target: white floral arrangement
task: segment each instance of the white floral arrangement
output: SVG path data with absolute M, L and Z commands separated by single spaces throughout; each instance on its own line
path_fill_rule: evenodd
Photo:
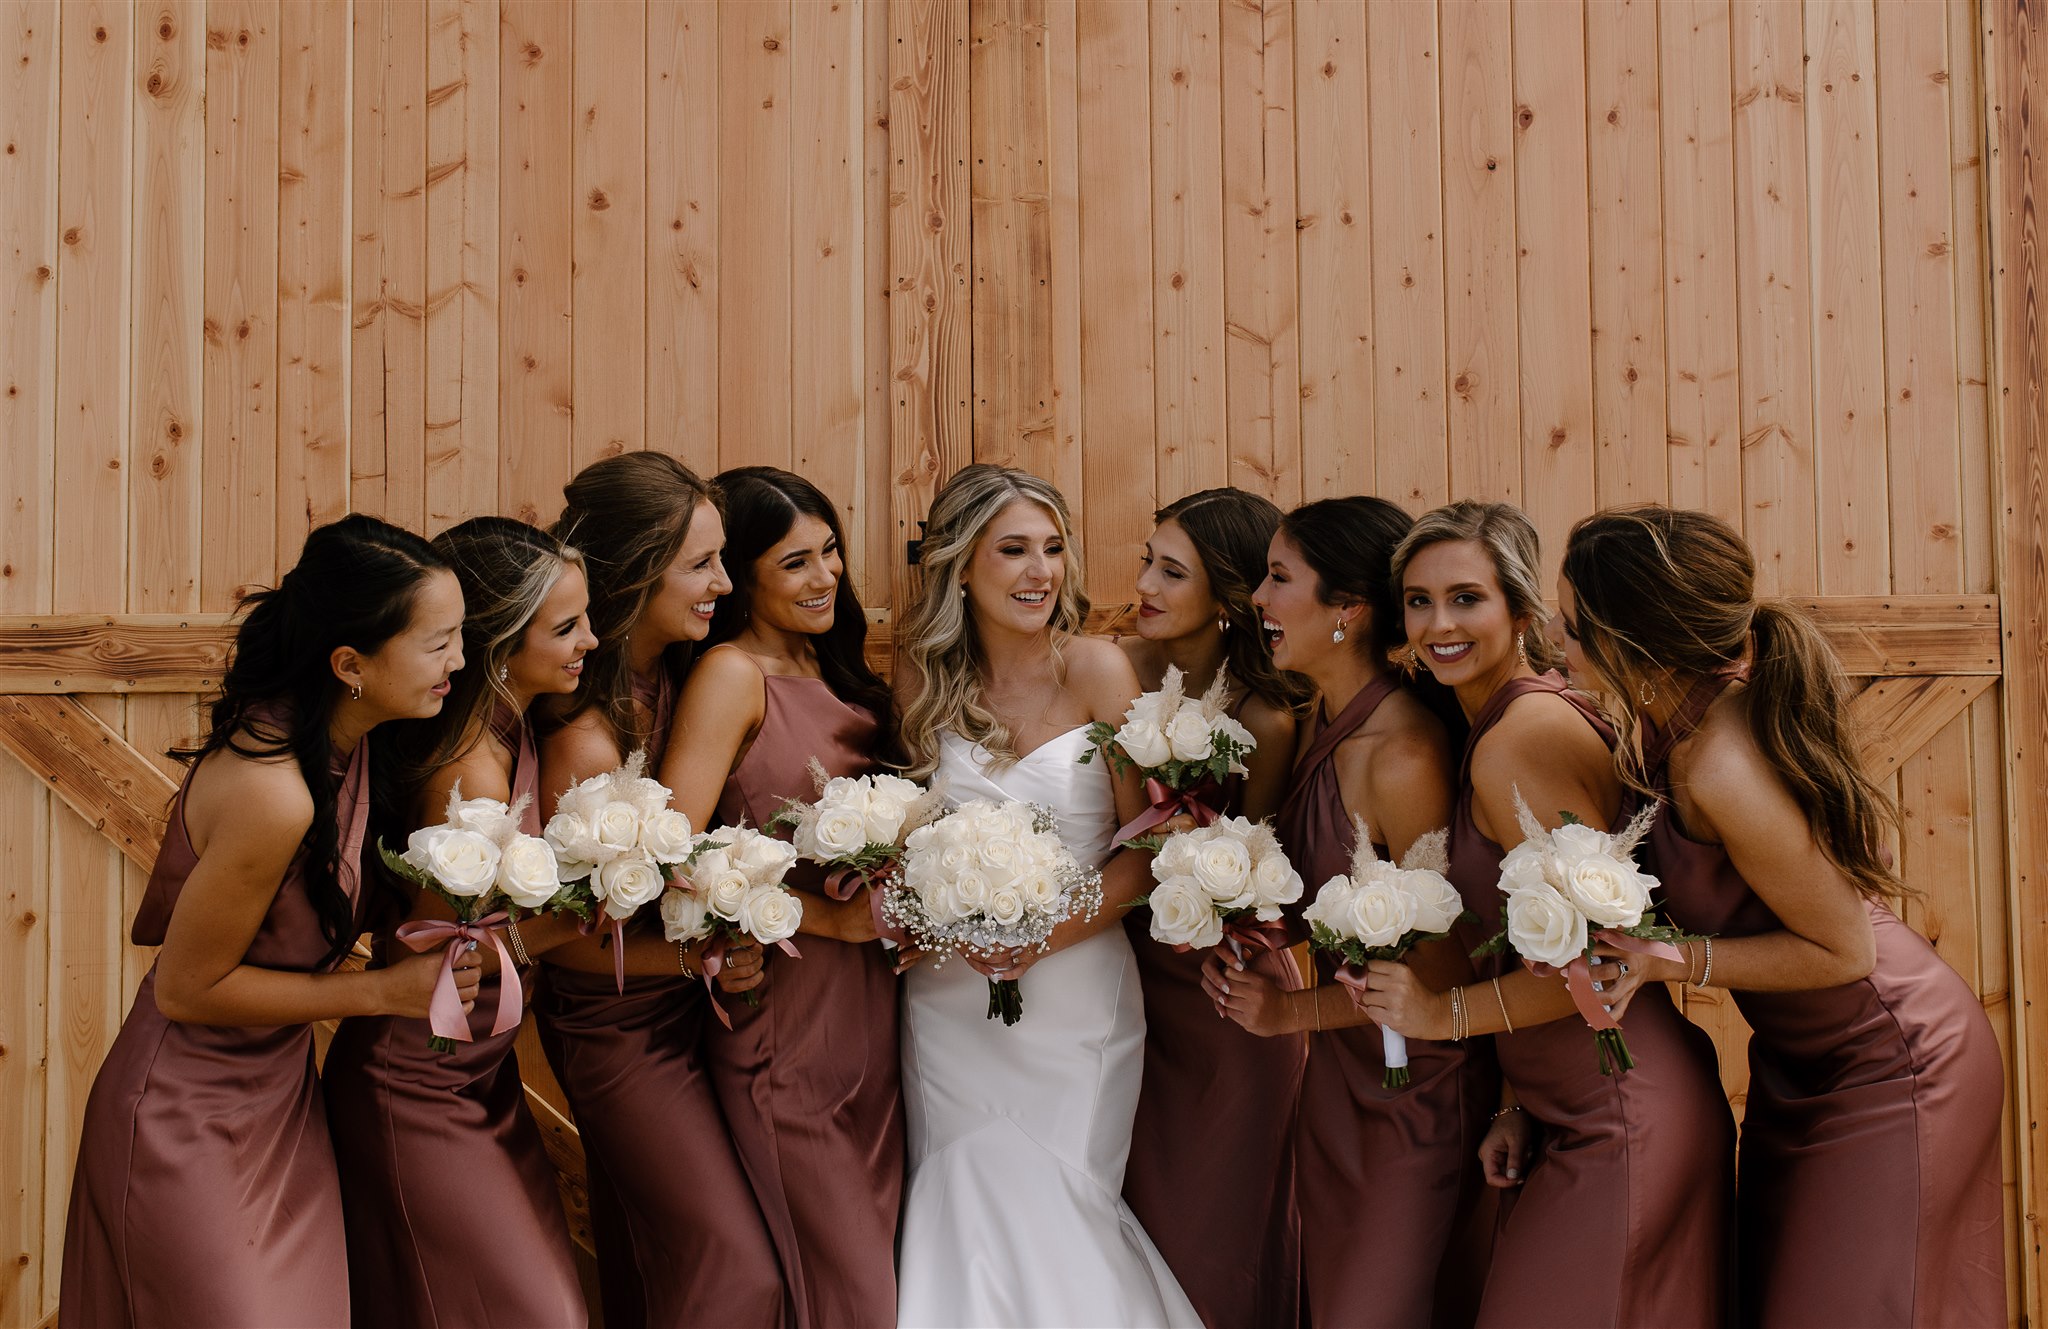
M 1209 949 L 1224 943 L 1231 925 L 1248 921 L 1271 923 L 1280 920 L 1285 906 L 1300 900 L 1305 886 L 1269 825 L 1230 815 L 1203 827 L 1168 836 L 1152 859 L 1151 869 L 1158 885 L 1139 901 L 1151 907 L 1150 935 L 1156 940 L 1183 949 Z
M 730 825 L 698 835 L 671 888 L 662 895 L 660 909 L 666 940 L 683 943 L 714 936 L 751 939 L 767 946 L 785 943 L 798 932 L 802 917 L 802 900 L 783 885 L 784 876 L 799 856 L 793 846 L 753 828 Z
M 1093 915 L 1102 905 L 1101 873 L 1081 866 L 1058 837 L 1056 817 L 1045 806 L 1021 802 L 980 799 L 964 802 L 947 814 L 911 832 L 906 841 L 898 880 L 885 891 L 883 916 L 901 927 L 920 949 L 934 953 L 941 961 L 952 951 L 1046 950 L 1055 927 L 1071 918 Z M 1022 1015 L 1021 993 L 1016 981 L 991 979 L 988 1016 L 1013 1026 Z
M 1602 941 L 1619 949 L 1679 958 L 1675 945 L 1694 938 L 1659 921 L 1653 911 L 1652 896 L 1660 882 L 1637 866 L 1632 855 L 1655 817 L 1656 803 L 1648 804 L 1618 832 L 1601 832 L 1565 811 L 1556 830 L 1544 829 L 1516 789 L 1514 806 L 1524 839 L 1503 857 L 1499 887 L 1505 898 L 1502 930 L 1478 949 L 1478 955 L 1511 950 L 1526 961 L 1563 973 L 1578 1010 L 1594 1030 L 1601 1074 L 1624 1073 L 1635 1065 L 1618 1022 L 1600 1001 L 1590 977 L 1593 944 Z
M 1447 829 L 1419 836 L 1398 865 L 1378 857 L 1365 821 L 1354 818 L 1356 842 L 1350 873 L 1328 879 L 1302 915 L 1311 926 L 1312 945 L 1357 968 L 1374 961 L 1398 961 L 1419 943 L 1445 938 L 1465 912 L 1461 896 L 1448 880 Z M 1411 1083 L 1405 1036 L 1390 1027 L 1381 1026 L 1385 1068 L 1381 1085 L 1392 1090 Z
M 807 803 L 791 798 L 768 823 L 769 829 L 790 828 L 792 842 L 800 856 L 827 869 L 823 892 L 832 899 L 849 902 L 865 888 L 881 945 L 897 948 L 905 937 L 883 917 L 880 890 L 898 871 L 906 837 L 944 812 L 943 792 L 890 774 L 830 777 L 815 757 L 808 766 L 817 790 L 817 800 Z
M 671 873 L 693 851 L 694 839 L 688 817 L 669 807 L 670 789 L 645 775 L 646 751 L 636 749 L 619 768 L 582 780 L 563 793 L 542 834 L 557 856 L 563 891 L 550 903 L 552 909 L 575 914 L 587 927 L 602 925 L 610 931 L 616 983 L 624 991 L 624 923 L 663 893 Z
M 1120 727 L 1097 721 L 1086 732 L 1092 746 L 1076 760 L 1087 765 L 1101 748 L 1118 774 L 1134 768 L 1145 780 L 1150 807 L 1116 834 L 1117 842 L 1130 842 L 1178 814 L 1189 814 L 1203 827 L 1214 820 L 1221 802 L 1220 786 L 1230 775 L 1247 773 L 1243 758 L 1256 749 L 1256 738 L 1227 711 L 1230 693 L 1226 670 L 1220 667 L 1210 686 L 1198 700 L 1186 696 L 1181 670 L 1169 665 L 1158 691 L 1143 694 L 1131 704 Z

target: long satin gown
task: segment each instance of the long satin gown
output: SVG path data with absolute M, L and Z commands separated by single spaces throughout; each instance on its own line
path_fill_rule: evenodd
M 1040 959 L 1019 978 L 1023 1016 L 1013 1027 L 987 1019 L 988 982 L 957 957 L 906 975 L 901 1036 L 910 1174 L 899 1259 L 899 1323 L 905 1326 L 1198 1326 L 1200 1319 L 1140 1223 L 1120 1196 L 1143 1068 L 1144 1014 L 1130 942 L 1120 927 L 1111 927 Z M 1058 817 L 1060 836 L 1083 867 L 1106 861 L 1117 824 L 1111 778 L 1101 760 L 1080 766 L 1086 731 L 1078 727 L 1050 740 L 1005 769 L 994 769 L 982 749 L 947 732 L 937 775 L 954 799 L 1021 799 L 1048 805 Z M 1188 1186 L 1204 1185 L 1200 1158 L 1189 1160 Z
M 1383 1088 L 1384 1056 L 1379 1025 L 1369 1023 L 1311 1034 L 1300 1107 L 1296 1158 L 1308 1319 L 1319 1329 L 1347 1326 L 1416 1327 L 1470 1321 L 1470 1288 L 1484 1273 L 1484 1242 L 1469 1231 L 1484 1190 L 1475 1154 L 1498 1098 L 1498 1074 L 1488 1040 L 1408 1042 L 1412 1084 L 1400 1089 Z M 1336 717 L 1321 727 L 1298 758 L 1293 783 L 1276 821 L 1278 833 L 1304 880 L 1304 909 L 1329 879 L 1349 873 L 1356 842 L 1351 810 L 1344 805 L 1335 763 L 1336 748 L 1365 724 L 1400 681 L 1384 674 L 1366 685 Z
M 894 1326 L 896 1314 L 894 1252 L 902 1190 L 904 1148 L 897 1033 L 898 980 L 880 943 L 852 944 L 805 933 L 794 939 L 801 957 L 768 956 L 759 1005 L 727 1000 L 732 1030 L 713 1025 L 708 1030 L 705 1055 L 739 1154 L 781 1260 L 798 1325 L 805 1329 Z M 807 766 L 814 757 L 831 776 L 859 776 L 870 771 L 880 732 L 870 711 L 842 702 L 820 678 L 765 675 L 765 716 L 751 745 L 729 777 L 716 812 L 719 824 L 765 826 L 789 799 L 811 800 L 817 792 Z M 817 891 L 824 875 L 814 864 L 799 863 L 787 884 Z
M 443 1054 L 428 1047 L 431 1029 L 426 1019 L 390 1016 L 349 1018 L 341 1023 L 323 1066 L 322 1077 L 347 1219 L 353 1321 L 364 1329 L 388 1326 L 560 1326 L 571 1329 L 588 1321 L 551 1162 L 526 1104 L 514 1046 L 517 1028 L 493 1037 L 501 979 L 495 972 L 484 980 L 467 1021 L 473 1040 Z M 511 784 L 512 799 L 528 798 L 520 829 L 539 835 L 538 768 L 531 731 L 523 716 L 501 707 L 492 728 L 516 755 Z
M 2000 1138 L 2004 1082 L 2002 1055 L 1979 1001 L 1929 944 L 1879 902 L 1867 905 L 1876 940 L 1875 968 L 1863 980 L 1823 990 L 1732 993 L 1753 1031 L 1749 1047 L 1751 1078 L 1740 1136 L 1737 1216 L 1742 1322 L 1777 1329 L 1829 1326 L 1975 1326 L 2003 1324 L 2006 1312 Z M 1670 724 L 1644 744 L 1648 782 L 1665 804 L 1650 832 L 1647 850 L 1669 917 L 1688 930 L 1720 937 L 1746 936 L 1783 927 L 1718 846 L 1687 838 L 1672 802 L 1668 755 L 1694 728 L 1729 680 L 1709 676 L 1692 691 Z
M 351 1318 L 341 1195 L 315 1069 L 312 1026 L 226 1027 L 175 1022 L 162 1015 L 155 1000 L 156 968 L 153 964 L 95 1081 L 87 1102 L 65 1233 L 60 1298 L 65 1329 L 171 1325 L 222 1327 L 345 1326 Z M 330 972 L 336 965 L 307 888 L 302 849 L 290 865 L 242 963 L 275 970 Z M 160 945 L 184 884 L 199 861 L 184 824 L 189 774 L 171 809 L 163 842 L 130 934 L 135 945 Z M 338 767 L 339 881 L 361 913 L 360 859 L 370 802 L 367 736 Z
M 681 1329 L 685 1326 L 775 1326 L 783 1323 L 788 1306 L 775 1250 L 734 1147 L 704 1063 L 703 1040 L 708 1014 L 704 984 L 675 976 L 626 977 L 621 994 L 610 971 L 596 975 L 547 964 L 534 1007 L 544 1049 L 571 1105 L 589 1164 L 593 1223 L 605 1329 Z M 635 681 L 635 694 L 652 717 L 648 766 L 658 770 L 674 709 L 675 683 L 664 673 Z
M 1679 1014 L 1662 983 L 1638 988 L 1620 1024 L 1637 1067 L 1623 1075 L 1601 1075 L 1592 1031 L 1577 1014 L 1493 1036 L 1501 1071 L 1540 1130 L 1521 1186 L 1498 1233 L 1479 1315 L 1482 1326 L 1658 1326 L 1662 1329 L 1720 1329 L 1726 1302 L 1728 1221 L 1734 1132 L 1710 1040 Z M 1473 947 L 1499 929 L 1504 899 L 1498 887 L 1502 848 L 1479 831 L 1472 818 L 1471 755 L 1516 699 L 1534 693 L 1560 693 L 1610 745 L 1613 732 L 1557 674 L 1511 679 L 1497 690 L 1474 719 L 1464 758 L 1450 844 L 1451 880 L 1478 921 L 1461 924 L 1458 937 Z M 1512 954 L 1481 959 L 1481 982 L 1520 964 Z

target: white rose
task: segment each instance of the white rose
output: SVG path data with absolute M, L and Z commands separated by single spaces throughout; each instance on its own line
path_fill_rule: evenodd
M 777 884 L 797 858 L 796 850 L 787 843 L 768 835 L 753 832 L 736 846 L 736 862 L 756 885 Z
M 798 897 L 780 887 L 764 886 L 749 892 L 741 901 L 734 920 L 741 931 L 765 944 L 773 944 L 791 937 L 798 931 L 802 916 L 802 902 Z
M 1254 903 L 1251 881 L 1253 863 L 1245 845 L 1233 836 L 1224 834 L 1204 837 L 1193 856 L 1192 875 L 1212 899 L 1227 908 L 1244 908 Z
M 1052 872 L 1038 867 L 1029 867 L 1017 875 L 1013 884 L 1030 908 L 1037 910 L 1047 910 L 1056 905 L 1062 895 L 1062 886 Z
M 945 844 L 937 853 L 936 865 L 939 870 L 945 873 L 956 873 L 967 868 L 976 858 L 974 850 L 968 843 L 953 842 Z
M 712 929 L 713 921 L 697 892 L 686 889 L 669 889 L 662 895 L 660 907 L 665 939 L 671 942 L 685 942 L 697 940 L 709 935 Z
M 692 865 L 690 879 L 710 912 L 718 918 L 728 921 L 736 920 L 742 900 L 755 888 L 748 874 L 719 851 L 713 851 Z
M 1010 884 L 990 887 L 984 908 L 987 915 L 1000 925 L 1007 926 L 1018 922 L 1025 914 L 1026 904 L 1024 896 L 1018 886 Z
M 467 898 L 481 897 L 494 885 L 501 857 L 499 847 L 483 834 L 447 825 L 418 830 L 409 838 L 407 860 L 424 869 L 450 894 Z
M 980 911 L 986 902 L 987 882 L 978 869 L 968 867 L 946 876 L 931 884 L 925 895 L 926 908 L 941 922 L 955 921 L 969 917 Z
M 592 833 L 601 850 L 600 858 L 610 858 L 630 851 L 638 847 L 641 819 L 637 811 L 630 803 L 614 800 L 600 807 L 590 822 Z
M 1212 723 L 1212 728 L 1220 732 L 1248 751 L 1255 749 L 1257 745 L 1256 739 L 1249 729 L 1238 720 L 1228 714 L 1218 715 Z
M 1253 869 L 1252 889 L 1258 903 L 1263 906 L 1278 906 L 1294 903 L 1302 897 L 1304 890 L 1303 880 L 1285 854 L 1276 849 L 1259 857 Z
M 452 808 L 448 820 L 451 825 L 482 835 L 502 846 L 510 837 L 519 833 L 517 822 L 511 817 L 508 805 L 495 799 L 480 798 L 463 801 Z
M 657 780 L 643 776 L 615 782 L 614 798 L 630 804 L 644 821 L 669 806 L 671 791 Z
M 1152 914 L 1150 933 L 1153 938 L 1170 945 L 1182 945 L 1202 949 L 1219 945 L 1223 937 L 1223 925 L 1207 892 L 1190 878 L 1175 878 L 1159 884 L 1149 895 L 1149 904 Z
M 644 819 L 640 831 L 640 846 L 658 862 L 666 864 L 678 863 L 688 856 L 693 845 L 692 828 L 686 815 L 664 806 Z
M 1164 694 L 1160 692 L 1149 692 L 1140 695 L 1125 712 L 1125 722 L 1140 722 L 1158 725 L 1162 719 L 1164 699 Z
M 1516 952 L 1526 959 L 1561 968 L 1584 953 L 1588 943 L 1586 919 L 1560 892 L 1546 885 L 1512 891 L 1506 898 L 1507 932 L 1508 940 Z
M 570 814 L 589 822 L 601 807 L 612 799 L 612 781 L 607 774 L 589 778 L 573 786 L 562 794 L 557 803 L 557 812 Z
M 1383 876 L 1377 874 L 1357 884 L 1346 910 L 1344 931 L 1369 949 L 1394 945 L 1413 929 L 1414 915 L 1412 900 L 1396 883 Z
M 593 877 L 593 891 L 604 900 L 606 915 L 622 919 L 630 916 L 662 891 L 666 883 L 660 869 L 649 859 L 637 855 L 617 858 L 600 866 Z
M 1552 851 L 1561 865 L 1566 868 L 1584 859 L 1608 856 L 1612 836 L 1583 823 L 1567 823 L 1550 832 L 1548 836 Z
M 558 889 L 558 866 L 555 854 L 545 841 L 537 837 L 515 835 L 503 845 L 495 884 L 515 906 L 525 909 L 535 909 L 545 904 Z
M 870 794 L 865 811 L 865 836 L 868 841 L 877 844 L 890 844 L 896 841 L 907 819 L 911 800 L 899 797 L 893 793 L 877 789 Z
M 589 874 L 589 868 L 603 853 L 587 821 L 579 815 L 568 812 L 558 812 L 544 827 L 543 837 L 555 851 L 565 873 L 564 880 L 576 880 Z M 582 871 L 570 873 L 571 866 L 580 866 Z
M 1339 875 L 1328 879 L 1318 890 L 1315 897 L 1303 910 L 1303 919 L 1311 925 L 1319 924 L 1341 935 L 1348 929 L 1347 919 L 1353 885 L 1348 875 Z
M 1632 927 L 1640 923 L 1649 903 L 1649 892 L 1656 880 L 1639 873 L 1632 865 L 1604 855 L 1584 857 L 1571 865 L 1565 873 L 1564 889 L 1568 899 L 1597 927 Z
M 1172 747 L 1167 736 L 1156 722 L 1148 719 L 1138 719 L 1127 723 L 1117 731 L 1115 740 L 1130 760 L 1141 768 L 1151 769 L 1164 766 L 1173 756 Z
M 1173 759 L 1185 762 L 1206 761 L 1212 754 L 1214 740 L 1210 724 L 1197 708 L 1191 706 L 1184 708 L 1175 715 L 1166 733 Z
M 1550 885 L 1543 852 L 1538 842 L 1525 840 L 1505 855 L 1501 863 L 1499 889 L 1507 895 L 1520 890 L 1538 889 Z
M 1448 880 L 1437 872 L 1424 870 L 1407 870 L 1402 873 L 1402 881 L 1414 904 L 1415 930 L 1428 933 L 1444 933 L 1449 931 L 1464 909 L 1462 898 Z
M 854 857 L 868 842 L 866 821 L 860 809 L 841 805 L 821 811 L 807 829 L 805 852 L 818 861 L 825 862 Z
M 1162 881 L 1170 877 L 1190 875 L 1193 870 L 1197 849 L 1197 842 L 1191 835 L 1177 834 L 1167 838 L 1153 859 L 1153 871 L 1156 877 Z

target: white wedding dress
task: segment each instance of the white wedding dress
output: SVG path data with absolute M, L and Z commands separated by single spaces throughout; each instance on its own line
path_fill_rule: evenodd
M 1184 1326 L 1201 1329 L 1196 1312 L 1121 1194 L 1142 1072 L 1145 1024 L 1137 971 L 1124 929 L 1113 925 L 1083 942 L 1039 959 L 1020 979 L 1023 1018 L 1011 1028 L 987 1017 L 987 980 L 956 957 L 937 968 L 922 964 L 906 978 L 901 1037 L 909 1170 L 899 1261 L 899 1324 L 906 1326 Z M 989 771 L 983 749 L 946 733 L 938 773 L 954 803 L 981 797 L 1041 802 L 1057 813 L 1062 841 L 1085 867 L 1107 859 L 1117 824 L 1111 780 L 1101 759 L 1081 766 L 1086 730 L 1077 728 L 1048 741 L 1005 770 Z

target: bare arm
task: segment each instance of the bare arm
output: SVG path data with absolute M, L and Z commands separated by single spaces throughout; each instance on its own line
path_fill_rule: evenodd
M 671 805 L 689 818 L 692 828 L 699 831 L 709 828 L 728 777 L 759 729 L 765 714 L 766 688 L 761 672 L 736 646 L 710 650 L 692 668 L 679 699 L 658 778 L 673 791 Z
M 1247 774 L 1245 778 L 1242 816 L 1255 821 L 1277 814 L 1291 778 L 1297 726 L 1294 716 L 1273 706 L 1256 696 L 1246 702 L 1241 714 L 1242 721 L 1257 741 L 1256 749 L 1246 758 Z

